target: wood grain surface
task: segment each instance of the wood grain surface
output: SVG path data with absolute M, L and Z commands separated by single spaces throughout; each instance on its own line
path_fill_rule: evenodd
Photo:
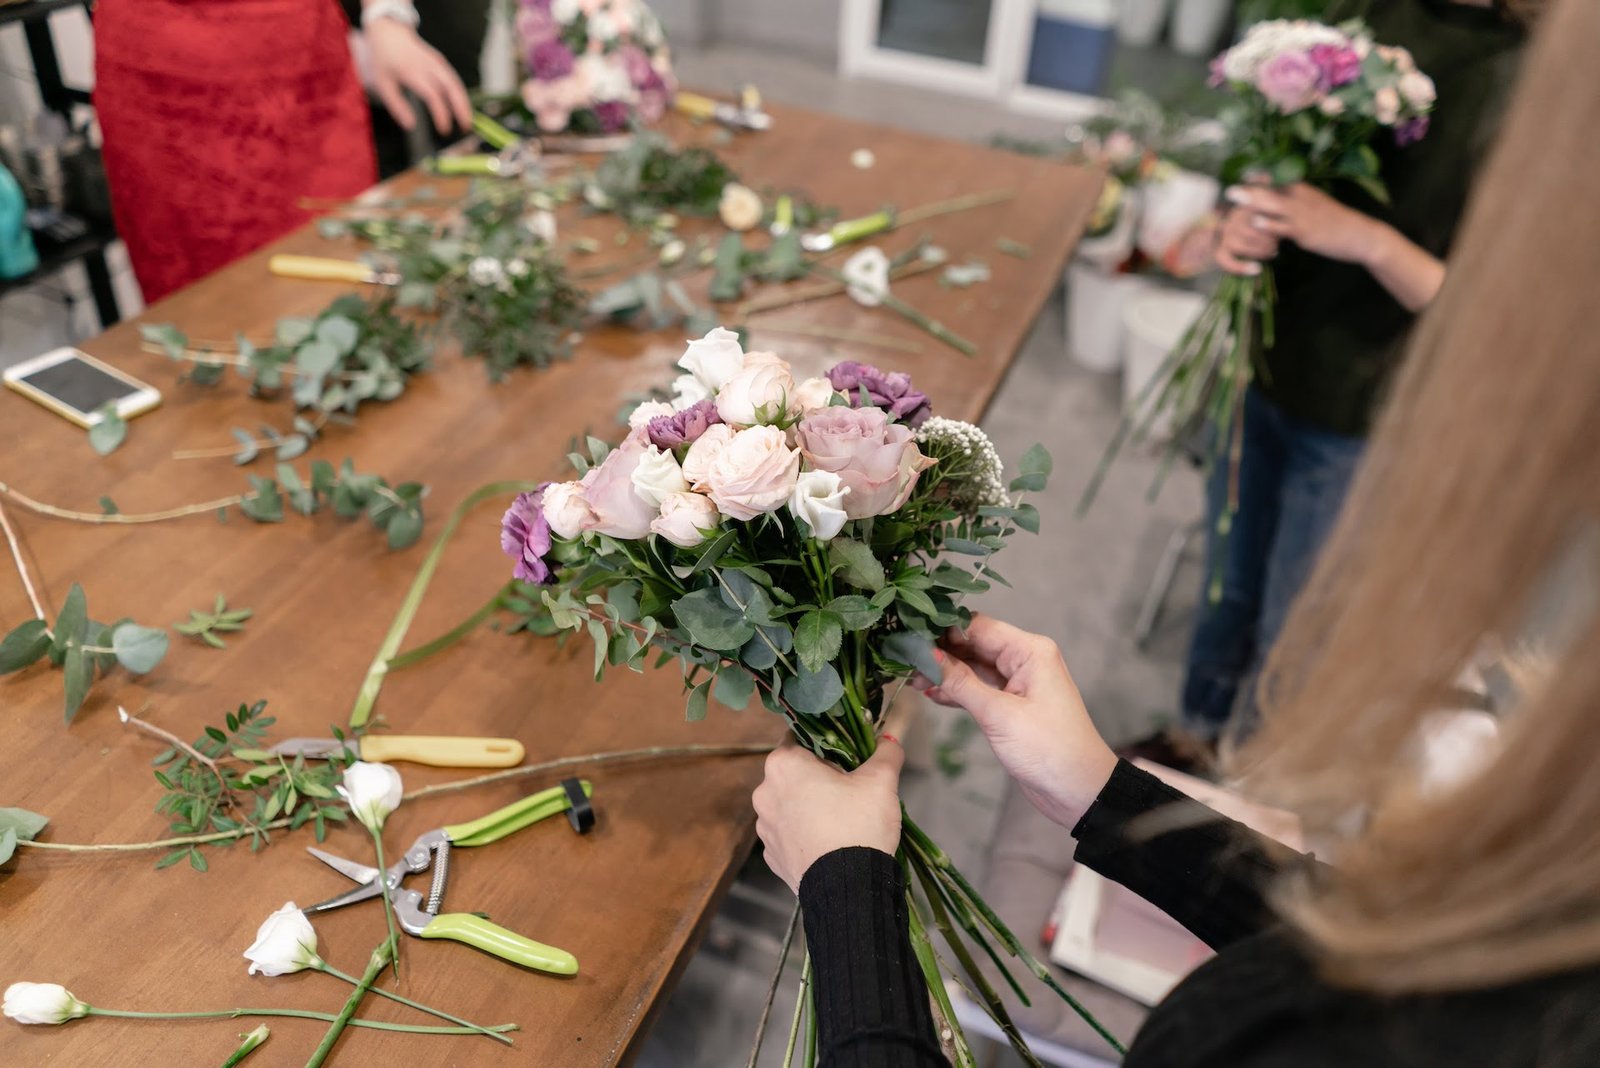
M 267 699 L 277 737 L 320 734 L 345 721 L 364 672 L 445 514 L 478 485 L 497 479 L 560 477 L 569 441 L 582 431 L 617 439 L 616 411 L 627 396 L 670 381 L 684 338 L 608 327 L 588 331 L 573 360 L 491 386 L 481 365 L 449 350 L 394 403 L 364 406 L 355 427 L 332 426 L 306 459 L 352 457 L 359 469 L 429 485 L 422 543 L 393 554 L 370 525 L 321 514 L 268 525 L 204 515 L 151 526 L 85 526 L 7 508 L 52 616 L 73 582 L 83 583 L 94 618 L 171 625 L 224 591 L 231 605 L 255 609 L 247 630 L 221 652 L 177 636 L 165 662 L 141 680 L 116 670 L 99 682 L 72 726 L 62 725 L 60 671 L 39 666 L 0 680 L 0 803 L 48 814 L 47 842 L 114 843 L 164 837 L 149 761 L 162 745 L 119 724 L 118 703 L 189 739 L 241 702 Z M 580 839 L 559 819 L 455 856 L 446 909 L 487 911 L 500 924 L 574 952 L 582 971 L 568 980 L 527 972 L 459 944 L 404 937 L 400 992 L 484 1023 L 520 1023 L 514 1049 L 473 1038 L 435 1038 L 348 1031 L 335 1052 L 336 1064 L 593 1066 L 627 1061 L 754 838 L 748 795 L 762 773 L 759 756 L 621 764 L 590 769 L 599 827 Z M 994 278 L 965 290 L 940 287 L 936 271 L 896 285 L 896 293 L 977 344 L 968 359 L 891 314 L 836 297 L 752 318 L 753 346 L 776 350 L 809 374 L 842 357 L 909 371 L 944 415 L 977 420 L 1054 285 L 1094 198 L 1098 177 L 1082 169 L 777 107 L 775 129 L 717 147 L 752 187 L 799 190 L 851 217 L 891 203 L 904 208 L 972 192 L 1011 190 L 1004 203 L 930 221 L 879 239 L 892 254 L 926 233 L 956 260 L 984 259 Z M 328 976 L 247 977 L 242 953 L 263 917 L 289 899 L 308 905 L 349 886 L 303 851 L 311 834 L 280 835 L 267 850 L 209 849 L 210 872 L 152 869 L 158 853 L 84 855 L 24 849 L 0 870 L 0 986 L 18 980 L 61 982 L 91 1004 L 137 1010 L 279 1005 L 337 1012 L 348 990 Z M 388 677 L 377 711 L 396 732 L 517 736 L 533 760 L 642 746 L 777 740 L 780 722 L 757 707 L 686 725 L 676 673 L 614 671 L 597 687 L 587 640 L 568 644 L 481 629 L 452 650 Z M 176 461 L 173 451 L 229 444 L 231 426 L 288 425 L 288 401 L 252 400 L 236 375 L 211 388 L 177 382 L 175 364 L 141 351 L 136 323 L 127 322 L 82 347 L 160 387 L 163 407 L 133 422 L 127 444 L 102 460 L 76 428 L 9 391 L 0 391 L 0 480 L 57 505 L 94 511 L 107 494 L 126 512 L 161 509 L 242 491 L 246 472 L 225 459 Z M 174 323 L 194 337 L 269 336 L 276 317 L 322 309 L 342 286 L 271 278 L 264 266 L 271 251 L 353 256 L 358 245 L 323 240 L 308 226 L 158 304 L 141 320 Z M 252 1021 L 157 1023 L 90 1019 L 59 1028 L 0 1025 L 0 1065 L 220 1064 Z M 498 499 L 474 512 L 450 546 L 405 645 L 414 645 L 461 621 L 510 576 L 497 544 Z M 424 829 L 481 815 L 557 780 L 551 775 L 421 800 L 396 812 L 385 837 L 394 854 Z M 380 905 L 371 902 L 317 918 L 324 956 L 355 974 L 385 930 Z M 254 1064 L 300 1064 L 318 1041 L 322 1023 L 281 1019 Z M 575 266 L 638 258 L 643 239 L 616 246 L 617 220 L 562 209 L 563 234 L 592 233 L 605 250 Z M 787 322 L 889 334 L 917 346 L 915 354 L 782 333 L 761 324 Z M 0 631 L 29 617 L 23 586 L 0 557 Z M 338 828 L 327 847 L 354 858 L 371 859 L 365 835 Z M 426 1023 L 396 1005 L 370 998 L 361 1012 L 371 1018 Z M 401 764 L 408 787 L 471 774 Z M 461 186 L 408 174 L 390 189 L 432 181 L 446 198 Z M 997 251 L 1001 236 L 1030 246 L 1026 261 Z M 670 127 L 680 141 L 709 141 L 710 128 Z M 877 166 L 856 170 L 848 155 L 870 145 Z

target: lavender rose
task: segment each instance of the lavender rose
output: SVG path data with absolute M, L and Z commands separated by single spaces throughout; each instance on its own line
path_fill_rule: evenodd
M 890 514 L 903 507 L 914 489 L 921 472 L 937 462 L 919 452 L 912 429 L 903 423 L 889 424 L 885 412 L 876 408 L 831 407 L 806 417 L 796 428 L 798 443 L 810 468 L 836 473 L 848 491 L 842 505 L 850 520 Z
M 521 581 L 545 585 L 555 584 L 555 573 L 545 558 L 552 549 L 551 529 L 543 513 L 543 497 L 550 483 L 541 484 L 533 493 L 520 493 L 502 518 L 501 546 L 504 553 L 515 560 L 514 577 Z
M 1258 73 L 1257 86 L 1263 95 L 1283 113 L 1290 114 L 1314 104 L 1321 92 L 1322 73 L 1311 57 L 1302 52 L 1289 51 L 1278 54 L 1266 62 Z
M 897 418 L 913 427 L 919 426 L 931 414 L 931 406 L 927 395 L 913 388 L 910 376 L 902 372 L 887 373 L 873 366 L 853 361 L 837 363 L 826 375 L 833 387 L 846 396 L 853 408 L 861 405 L 861 390 L 864 386 L 872 404 L 889 412 Z
M 700 438 L 710 426 L 722 422 L 715 403 L 708 399 L 702 400 L 683 410 L 669 415 L 659 415 L 650 419 L 646 425 L 646 431 L 650 442 L 658 448 L 668 450 L 692 443 Z

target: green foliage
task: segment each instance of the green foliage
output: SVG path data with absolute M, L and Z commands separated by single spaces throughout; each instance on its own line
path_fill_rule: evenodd
M 24 809 L 0 807 L 0 864 L 4 864 L 15 852 L 18 841 L 33 841 L 48 823 L 47 817 Z
M 192 748 L 213 763 L 208 766 L 175 746 L 153 758 L 154 776 L 164 791 L 154 810 L 169 818 L 174 836 L 229 834 L 218 843 L 226 846 L 241 838 L 249 838 L 253 852 L 270 843 L 270 823 L 286 819 L 291 830 L 311 823 L 319 842 L 325 837 L 328 822 L 344 822 L 349 815 L 334 789 L 354 757 L 342 750 L 327 759 L 285 758 L 262 748 L 275 718 L 265 714 L 265 700 L 227 713 L 221 726 L 206 726 Z M 197 871 L 207 870 L 199 843 L 181 847 L 163 856 L 155 866 L 164 868 L 186 859 Z M 346 735 L 335 726 L 332 735 L 342 741 Z
M 95 452 L 102 456 L 108 455 L 119 447 L 125 441 L 127 434 L 127 425 L 120 413 L 115 402 L 108 402 L 97 411 L 99 418 L 88 432 L 88 440 Z
M 646 133 L 638 135 L 628 147 L 607 157 L 599 166 L 584 191 L 585 201 L 594 208 L 615 213 L 634 225 L 648 225 L 663 212 L 694 216 L 715 216 L 724 186 L 738 177 L 711 149 L 696 147 L 676 151 L 661 135 Z
M 84 589 L 74 582 L 53 627 L 38 619 L 27 620 L 0 639 L 0 675 L 18 671 L 46 658 L 63 669 L 64 717 L 69 724 L 84 702 L 97 674 L 107 672 L 119 664 L 132 674 L 147 674 L 164 658 L 169 644 L 165 630 L 140 626 L 125 618 L 113 624 L 98 623 L 89 617 Z
M 218 649 L 226 648 L 226 643 L 220 635 L 224 633 L 240 632 L 253 612 L 249 609 L 228 610 L 224 594 L 219 592 L 210 611 L 190 610 L 188 620 L 174 625 L 174 630 Z
M 350 520 L 365 514 L 375 527 L 385 533 L 389 547 L 396 551 L 417 542 L 423 528 L 422 500 L 428 490 L 421 483 L 407 482 L 392 486 L 380 476 L 356 472 L 348 457 L 337 470 L 326 460 L 313 461 L 307 478 L 300 475 L 291 464 L 279 463 L 274 477 L 250 475 L 251 490 L 237 506 L 246 516 L 260 523 L 283 522 L 287 508 L 307 517 L 330 505 L 339 517 Z

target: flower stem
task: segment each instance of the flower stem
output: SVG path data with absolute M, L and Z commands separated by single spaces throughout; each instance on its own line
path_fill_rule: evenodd
M 246 1035 L 241 1036 L 243 1040 L 241 1044 L 222 1065 L 221 1068 L 234 1068 L 241 1063 L 256 1049 L 265 1042 L 270 1035 L 270 1029 L 264 1024 L 257 1027 Z
M 366 970 L 348 998 L 339 1015 L 333 1021 L 311 1058 L 307 1061 L 306 1068 L 321 1068 L 344 1029 L 350 1022 L 356 1010 L 379 973 L 392 960 L 393 934 L 372 952 Z
M 374 985 L 369 989 L 371 993 L 455 1024 L 466 1027 L 509 1045 L 512 1040 L 490 1029 L 454 1015 L 423 1004 L 396 993 Z M 358 985 L 359 979 L 329 965 L 324 961 L 319 965 L 311 965 L 326 973 L 353 985 Z
M 32 581 L 30 573 L 27 568 L 14 531 L 6 514 L 4 507 L 0 504 L 0 530 L 4 535 L 31 606 L 36 617 L 41 620 L 46 620 L 46 614 Z
M 762 1012 L 748 1059 L 746 1068 L 755 1068 L 761 1051 L 777 991 L 786 966 L 794 936 L 800 924 L 800 908 L 797 902 L 792 914 L 779 953 L 778 961 L 769 985 Z
M 117 513 L 109 514 L 93 513 L 61 508 L 32 498 L 1 481 L 0 494 L 9 497 L 25 508 L 42 515 L 91 524 L 146 524 L 210 512 L 240 504 L 254 498 L 256 494 L 238 494 L 210 501 L 149 513 Z
M 107 1009 L 90 1006 L 86 1015 L 136 1019 L 208 1019 L 250 1017 L 290 1017 L 332 1022 L 338 1018 L 332 1014 L 310 1010 L 246 1008 L 193 1012 L 148 1012 Z M 432 1035 L 470 1035 L 478 1033 L 471 1028 L 396 1024 L 380 1021 L 350 1019 L 348 1025 L 366 1029 Z M 489 1030 L 498 1033 L 518 1030 L 518 1024 L 493 1025 Z
M 504 600 L 510 588 L 509 584 L 498 591 L 481 607 L 464 621 L 442 635 L 403 653 L 397 654 L 388 661 L 388 669 L 392 671 L 410 666 L 440 652 L 463 639 L 479 626 L 504 604 Z
M 393 967 L 394 975 L 398 978 L 399 943 L 391 898 L 386 887 L 385 892 L 381 895 L 384 905 L 388 936 L 389 957 Z M 383 846 L 381 826 L 370 830 L 375 845 L 380 878 L 387 878 L 387 868 Z

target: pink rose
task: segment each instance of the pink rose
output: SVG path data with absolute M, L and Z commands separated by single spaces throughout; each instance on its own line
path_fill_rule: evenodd
M 1321 72 L 1321 87 L 1325 90 L 1340 87 L 1357 79 L 1360 75 L 1362 58 L 1353 48 L 1326 43 L 1312 45 L 1309 55 Z
M 547 487 L 542 500 L 542 510 L 550 529 L 562 539 L 571 539 L 594 526 L 596 517 L 586 498 L 583 484 L 576 481 L 551 484 Z
M 580 64 L 571 74 L 545 83 L 532 78 L 523 83 L 522 96 L 525 104 L 535 116 L 541 130 L 548 133 L 564 132 L 570 122 L 573 111 L 588 105 L 591 96 L 589 78 Z
M 633 475 L 649 446 L 643 431 L 635 431 L 607 456 L 600 466 L 590 471 L 582 480 L 585 498 L 595 516 L 586 529 L 624 540 L 636 540 L 646 536 L 657 513 L 657 509 L 641 497 L 634 486 Z
M 1387 86 L 1375 92 L 1373 100 L 1375 117 L 1379 123 L 1387 126 L 1394 125 L 1398 119 L 1401 108 L 1401 99 L 1397 89 Z
M 662 502 L 660 515 L 651 523 L 651 530 L 678 547 L 690 549 L 706 540 L 705 531 L 717 529 L 722 519 L 710 499 L 699 493 L 681 492 L 667 495 Z
M 735 430 L 723 423 L 717 423 L 708 427 L 701 436 L 692 443 L 682 462 L 683 475 L 693 488 L 700 489 L 706 485 L 711 465 L 715 458 L 733 439 Z
M 745 353 L 743 366 L 722 384 L 716 398 L 718 413 L 724 422 L 736 426 L 750 426 L 765 422 L 774 422 L 784 418 L 796 391 L 796 386 L 788 365 L 774 354 L 767 352 Z
M 711 460 L 705 481 L 711 500 L 723 514 L 740 521 L 748 521 L 761 514 L 777 510 L 786 503 L 794 488 L 799 473 L 800 453 L 788 446 L 786 433 L 775 426 L 754 426 L 738 432 Z
M 1283 113 L 1292 113 L 1314 104 L 1320 95 L 1321 72 L 1314 61 L 1303 52 L 1290 51 L 1274 56 L 1261 67 L 1257 77 L 1257 87 L 1263 95 Z
M 883 411 L 873 408 L 858 409 L 839 406 L 827 408 L 806 417 L 796 428 L 798 443 L 808 464 L 814 469 L 836 473 L 849 491 L 843 502 L 849 519 L 891 514 L 903 507 L 915 487 L 920 473 L 936 462 L 920 453 L 914 439 L 914 431 L 903 423 L 889 424 Z

